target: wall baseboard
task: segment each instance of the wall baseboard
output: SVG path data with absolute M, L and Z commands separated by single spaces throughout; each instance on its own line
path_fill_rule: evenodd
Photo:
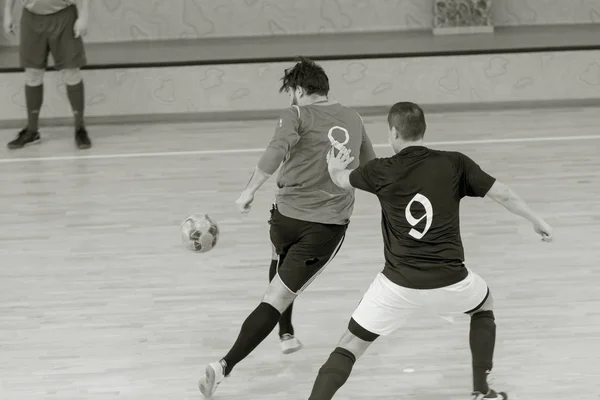
M 236 111 L 205 113 L 185 113 L 138 115 L 101 116 L 91 116 L 86 119 L 87 125 L 141 124 L 150 123 L 182 123 L 215 122 L 277 119 L 283 109 L 278 110 L 246 111 Z M 523 109 L 600 107 L 600 98 L 596 99 L 564 100 L 483 103 L 453 104 L 431 104 L 422 106 L 426 113 L 466 112 L 516 110 Z M 375 116 L 386 115 L 389 110 L 388 106 L 367 106 L 354 108 L 363 116 Z M 68 126 L 72 125 L 72 118 L 41 118 L 40 126 Z M 24 123 L 24 119 L 0 121 L 0 129 L 21 129 Z

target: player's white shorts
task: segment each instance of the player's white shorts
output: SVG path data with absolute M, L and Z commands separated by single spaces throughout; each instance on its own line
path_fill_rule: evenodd
M 382 336 L 389 335 L 402 326 L 409 317 L 415 312 L 431 314 L 441 316 L 468 312 L 478 307 L 485 299 L 488 293 L 488 287 L 484 279 L 468 269 L 468 276 L 463 280 L 455 284 L 446 287 L 425 290 L 408 288 L 396 285 L 381 273 L 378 274 L 351 317 L 361 326 L 371 332 Z

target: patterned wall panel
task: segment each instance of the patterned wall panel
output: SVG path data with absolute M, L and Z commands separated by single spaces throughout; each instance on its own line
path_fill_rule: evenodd
M 495 26 L 543 25 L 562 24 L 600 23 L 600 0 L 492 0 L 492 14 Z
M 573 99 L 600 99 L 600 51 L 450 57 L 374 60 L 336 61 L 322 63 L 328 72 L 334 97 L 350 106 L 386 106 L 403 99 L 429 104 L 464 104 L 468 103 Z M 174 113 L 280 109 L 287 105 L 287 97 L 276 92 L 283 69 L 289 64 L 273 64 L 240 65 L 122 70 L 104 70 L 86 71 L 87 114 L 99 116 L 133 114 L 163 114 Z M 23 88 L 19 74 L 1 74 L 0 79 L 0 120 L 19 118 L 25 114 Z M 46 78 L 45 100 L 42 117 L 61 117 L 70 115 L 63 85 L 57 73 L 50 73 Z
M 433 26 L 433 0 L 93 0 L 89 36 L 85 39 L 89 42 L 216 37 L 331 32 L 342 32 L 427 29 Z M 600 0 L 493 0 L 492 15 L 495 26 L 533 24 L 579 23 L 600 22 Z M 16 38 L 0 38 L 0 43 L 16 44 Z
M 86 41 L 94 42 L 219 37 L 272 35 L 305 33 L 375 31 L 426 29 L 432 25 L 431 0 L 414 0 L 92 0 L 91 5 L 90 28 Z

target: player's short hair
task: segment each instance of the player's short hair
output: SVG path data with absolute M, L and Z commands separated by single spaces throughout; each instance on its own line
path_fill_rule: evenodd
M 423 109 L 418 105 L 411 102 L 398 102 L 391 107 L 388 116 L 388 122 L 390 129 L 394 126 L 400 134 L 403 140 L 408 141 L 416 141 L 422 139 L 425 133 L 426 125 Z
M 302 87 L 306 92 L 307 95 L 315 94 L 325 96 L 328 94 L 330 89 L 328 77 L 323 68 L 310 59 L 303 57 L 299 57 L 298 61 L 294 67 L 286 69 L 282 78 L 282 84 L 279 92 L 286 92 L 291 89 L 294 90 L 298 87 Z

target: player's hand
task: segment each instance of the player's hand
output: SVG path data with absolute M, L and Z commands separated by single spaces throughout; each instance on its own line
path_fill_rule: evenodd
M 543 220 L 540 219 L 540 220 L 534 223 L 533 228 L 534 226 L 534 231 L 540 235 L 541 235 L 542 239 L 542 241 L 547 242 L 551 242 L 553 238 L 553 231 L 552 227 Z
M 350 154 L 352 151 L 345 147 L 338 142 L 334 141 L 330 150 L 327 155 L 327 161 L 329 170 L 343 170 L 355 159 Z M 334 153 L 337 149 L 337 155 Z
M 15 32 L 15 26 L 13 18 L 11 14 L 7 12 L 4 16 L 3 21 L 3 25 L 4 31 L 7 36 L 13 35 Z
M 73 28 L 75 37 L 77 38 L 85 36 L 87 34 L 88 26 L 88 19 L 83 17 L 79 17 L 76 21 Z
M 249 212 L 251 208 L 252 203 L 254 199 L 254 194 L 248 191 L 244 190 L 239 197 L 236 202 L 237 207 L 240 212 L 245 214 Z

